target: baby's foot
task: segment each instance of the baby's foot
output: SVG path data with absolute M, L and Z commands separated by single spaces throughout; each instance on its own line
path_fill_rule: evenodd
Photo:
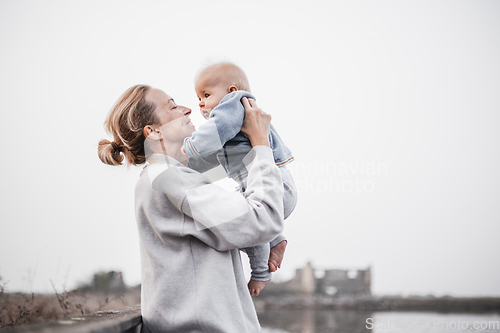
M 284 257 L 284 253 L 287 245 L 287 241 L 284 240 L 274 247 L 270 249 L 270 255 L 268 263 L 270 271 L 273 272 L 277 271 L 277 269 L 281 267 L 281 264 Z
M 266 281 L 262 281 L 250 280 L 248 284 L 248 288 L 251 296 L 255 296 L 259 295 L 259 294 L 265 286 L 266 284 L 270 282 L 270 280 Z

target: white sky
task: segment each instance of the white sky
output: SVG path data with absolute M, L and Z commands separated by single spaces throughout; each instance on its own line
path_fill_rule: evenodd
M 106 136 L 102 124 L 109 109 L 122 92 L 135 83 L 146 83 L 162 89 L 193 111 L 192 121 L 198 126 L 204 121 L 198 111 L 192 80 L 199 67 L 211 60 L 231 60 L 245 69 L 260 106 L 273 115 L 273 123 L 297 159 L 290 167 L 299 187 L 299 205 L 285 224 L 289 243 L 282 271 L 274 276 L 275 281 L 285 280 L 309 260 L 318 268 L 373 268 L 372 291 L 377 294 L 435 294 L 500 296 L 500 148 L 500 2 L 496 1 L 94 1 L 0 1 L 0 81 L 2 162 L 0 176 L 0 273 L 9 290 L 51 291 L 50 279 L 61 289 L 66 280 L 69 289 L 101 269 L 123 271 L 127 284 L 140 282 L 139 248 L 133 209 L 133 191 L 140 169 L 104 166 L 96 156 L 97 142 Z

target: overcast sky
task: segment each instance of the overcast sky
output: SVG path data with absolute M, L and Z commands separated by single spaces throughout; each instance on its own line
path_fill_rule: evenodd
M 133 207 L 134 189 L 141 168 L 112 167 L 102 164 L 96 154 L 98 140 L 108 138 L 102 126 L 106 115 L 117 98 L 130 86 L 141 82 L 163 89 L 179 103 L 193 109 L 193 121 L 198 127 L 204 120 L 199 113 L 192 79 L 199 68 L 211 60 L 231 60 L 245 69 L 260 107 L 273 115 L 273 123 L 297 159 L 290 167 L 299 188 L 299 204 L 285 226 L 289 244 L 281 272 L 273 276 L 276 282 L 292 277 L 295 269 L 309 261 L 318 268 L 372 269 L 372 289 L 375 294 L 415 294 L 500 296 L 500 1 L 70 1 L 0 1 L 0 81 L 2 162 L 0 176 L 0 274 L 9 290 L 51 292 L 50 279 L 58 289 L 74 287 L 99 270 L 120 270 L 129 285 L 140 283 L 139 247 Z

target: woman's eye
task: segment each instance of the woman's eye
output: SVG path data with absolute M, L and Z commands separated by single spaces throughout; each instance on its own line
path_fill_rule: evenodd
M 205 95 L 205 98 L 208 98 L 210 95 L 207 93 L 205 93 L 204 97 Z

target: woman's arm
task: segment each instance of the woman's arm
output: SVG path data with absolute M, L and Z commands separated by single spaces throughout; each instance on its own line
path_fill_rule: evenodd
M 274 161 L 271 149 L 264 146 L 255 146 L 245 158 L 244 162 L 248 170 L 247 189 L 244 195 L 237 192 L 229 192 L 212 183 L 204 176 L 186 167 L 171 167 L 158 176 L 153 183 L 153 188 L 157 191 L 161 191 L 178 210 L 185 214 L 183 229 L 178 231 L 183 236 L 192 235 L 218 251 L 247 247 L 269 242 L 282 232 L 283 226 L 283 186 L 280 172 Z M 169 234 L 173 232 L 165 224 L 160 229 Z
M 260 109 L 253 100 L 243 100 L 246 111 L 245 121 L 242 129 L 249 138 L 254 147 L 243 160 L 248 171 L 247 188 L 244 194 L 226 191 L 210 182 L 206 177 L 186 167 L 171 167 L 158 176 L 153 183 L 155 190 L 162 192 L 176 208 L 186 215 L 182 235 L 192 235 L 217 250 L 225 250 L 252 246 L 268 242 L 278 235 L 283 230 L 283 188 L 281 174 L 275 164 L 268 137 L 271 117 Z

